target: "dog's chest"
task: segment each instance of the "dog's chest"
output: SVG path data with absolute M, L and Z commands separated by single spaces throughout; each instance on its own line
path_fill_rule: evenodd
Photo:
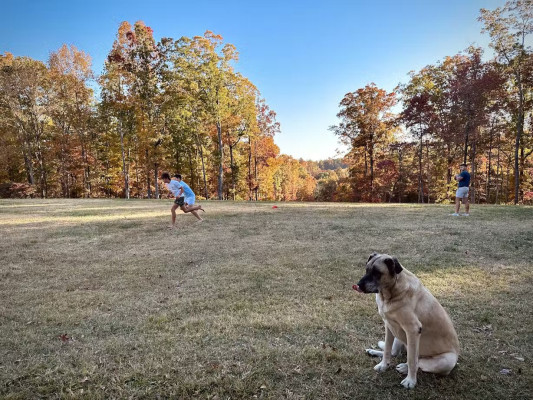
M 376 301 L 378 308 L 378 312 L 382 319 L 386 322 L 396 325 L 394 318 L 391 318 L 391 314 L 393 317 L 393 313 L 389 312 L 391 311 L 387 305 L 383 300 L 379 294 L 377 294 L 376 297 Z
M 379 314 L 382 318 L 383 320 L 387 319 L 385 317 L 384 304 L 379 294 L 376 294 L 376 301 L 378 309 L 378 312 Z

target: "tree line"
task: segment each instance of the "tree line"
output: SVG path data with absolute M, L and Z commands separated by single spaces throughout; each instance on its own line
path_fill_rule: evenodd
M 533 101 L 533 56 L 529 42 L 533 28 L 533 0 L 513 0 L 494 10 L 481 10 L 479 17 L 495 57 L 484 62 L 484 48 L 473 47 L 409 74 L 409 81 L 388 92 L 372 83 L 345 95 L 340 104 L 339 123 L 329 128 L 349 150 L 344 158 L 312 162 L 281 155 L 273 137 L 281 130 L 275 114 L 252 82 L 234 69 L 239 56 L 236 48 L 211 31 L 191 38 L 154 40 L 153 30 L 142 22 L 121 24 L 99 77 L 93 77 L 90 55 L 66 44 L 51 54 L 47 63 L 6 53 L 0 56 L 0 196 L 29 195 L 44 197 L 120 197 L 157 198 L 161 195 L 158 178 L 162 170 L 181 173 L 199 197 L 218 199 L 402 202 L 444 202 L 452 199 L 456 184 L 453 178 L 459 163 L 468 162 L 472 178 L 471 199 L 476 202 L 504 203 L 533 202 Z
M 479 20 L 483 25 L 483 32 L 489 35 L 494 58 L 483 62 L 484 49 L 473 47 L 409 74 L 410 79 L 390 93 L 372 84 L 346 94 L 340 103 L 339 123 L 330 129 L 350 148 L 345 160 L 349 165 L 349 175 L 332 183 L 336 196 L 346 200 L 384 202 L 442 202 L 453 198 L 456 185 L 454 177 L 460 163 L 468 163 L 472 177 L 471 200 L 476 202 L 503 203 L 533 202 L 533 165 L 530 157 L 533 152 L 533 98 L 533 54 L 528 44 L 533 32 L 533 2 L 529 0 L 513 0 L 494 10 L 481 9 Z
M 299 161 L 281 154 L 273 139 L 280 129 L 275 114 L 254 84 L 234 69 L 239 55 L 234 45 L 224 42 L 221 36 L 208 31 L 202 36 L 162 39 L 156 43 L 151 28 L 139 21 L 134 24 L 123 22 L 106 59 L 103 73 L 95 78 L 91 69 L 90 55 L 66 44 L 51 54 L 47 63 L 6 53 L 0 57 L 0 181 L 4 195 L 33 195 L 43 197 L 118 197 L 158 198 L 161 194 L 158 179 L 162 170 L 181 173 L 196 193 L 205 198 L 230 199 L 313 200 L 316 181 Z

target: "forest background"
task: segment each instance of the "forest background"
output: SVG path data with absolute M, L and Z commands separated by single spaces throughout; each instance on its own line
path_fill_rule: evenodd
M 141 21 L 121 23 L 109 51 L 102 74 L 94 76 L 90 55 L 72 45 L 63 45 L 44 62 L 6 52 L 0 56 L 0 197 L 86 197 L 158 198 L 164 195 L 157 180 L 162 171 L 179 172 L 198 195 L 206 199 L 235 200 L 404 202 L 437 203 L 452 201 L 456 183 L 453 178 L 460 163 L 467 162 L 472 176 L 471 200 L 480 203 L 533 203 L 533 54 L 530 44 L 533 31 L 533 4 L 531 0 L 513 0 L 494 10 L 480 9 L 479 20 L 490 39 L 490 48 L 472 47 L 408 74 L 409 79 L 390 93 L 373 83 L 347 93 L 339 102 L 338 123 L 329 129 L 348 150 L 338 158 L 319 161 L 302 160 L 281 153 L 274 140 L 280 128 L 276 115 L 255 85 L 238 71 L 238 49 L 210 30 L 199 36 L 155 39 L 153 29 Z

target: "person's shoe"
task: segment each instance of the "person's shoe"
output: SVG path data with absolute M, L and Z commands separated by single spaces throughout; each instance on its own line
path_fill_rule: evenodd
M 462 216 L 467 216 L 468 218 L 469 214 L 470 213 L 463 213 Z
M 453 216 L 459 216 L 459 214 L 457 213 L 453 213 L 449 215 Z

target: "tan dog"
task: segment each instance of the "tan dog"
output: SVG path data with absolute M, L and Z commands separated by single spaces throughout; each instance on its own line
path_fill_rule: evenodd
M 360 293 L 376 293 L 376 299 L 379 313 L 385 324 L 385 342 L 383 348 L 382 361 L 373 368 L 378 372 L 385 371 L 389 366 L 394 342 L 394 352 L 398 353 L 403 343 L 407 349 L 407 363 L 397 364 L 396 370 L 408 376 L 400 383 L 405 387 L 410 389 L 415 387 L 417 380 L 417 372 L 418 368 L 425 372 L 447 375 L 456 365 L 459 352 L 459 341 L 451 320 L 445 310 L 435 298 L 422 284 L 416 276 L 401 266 L 397 259 L 388 255 L 374 253 L 369 256 L 366 267 L 366 273 L 354 288 Z M 376 351 L 366 351 L 370 354 L 381 355 Z

